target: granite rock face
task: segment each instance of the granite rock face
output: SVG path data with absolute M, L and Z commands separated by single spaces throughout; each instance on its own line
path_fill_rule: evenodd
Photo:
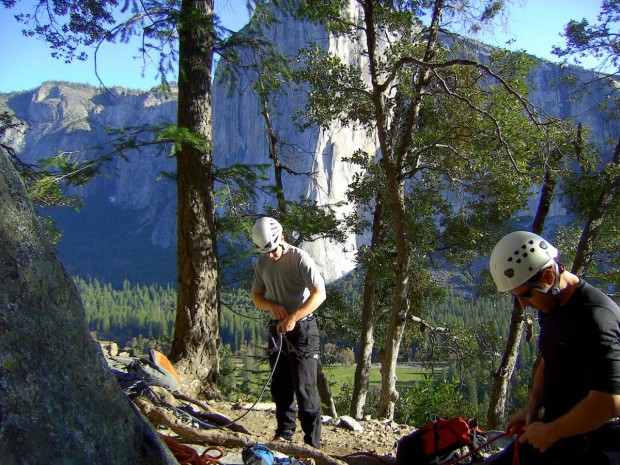
M 110 166 L 107 178 L 99 177 L 76 192 L 88 201 L 82 218 L 61 213 L 68 246 L 59 245 L 60 254 L 71 272 L 98 276 L 97 271 L 104 263 L 114 276 L 133 281 L 175 281 L 176 195 L 174 183 L 170 179 L 158 180 L 160 172 L 174 172 L 175 160 L 157 153 L 153 148 L 145 148 L 138 153 L 128 154 L 130 161 L 117 160 Z M 10 132 L 8 140 L 28 161 L 50 156 L 60 151 L 79 150 L 99 144 L 114 144 L 108 129 L 176 121 L 176 99 L 151 92 L 138 92 L 121 89 L 103 90 L 78 84 L 46 83 L 34 91 L 0 96 L 0 107 L 6 107 L 27 124 L 27 132 Z M 335 209 L 340 214 L 349 213 L 352 207 L 346 203 L 346 191 L 358 168 L 343 160 L 359 149 L 374 155 L 377 145 L 363 130 L 352 127 L 312 128 L 300 133 L 291 117 L 306 104 L 303 89 L 289 88 L 277 98 L 271 114 L 275 131 L 282 144 L 280 154 L 292 169 L 313 174 L 309 176 L 286 175 L 284 181 L 286 197 L 292 200 L 303 198 L 326 204 L 345 203 Z M 270 164 L 265 126 L 256 95 L 251 90 L 253 77 L 244 73 L 233 91 L 216 78 L 213 89 L 214 158 L 218 167 L 239 163 Z M 593 110 L 592 102 L 599 100 L 607 90 L 602 88 L 580 100 L 562 79 L 572 72 L 578 80 L 589 81 L 593 73 L 540 60 L 531 76 L 532 86 L 531 101 L 556 117 L 570 117 L 589 126 L 598 142 L 618 135 L 618 122 L 608 120 L 603 112 Z M 270 38 L 287 56 L 294 56 L 299 48 L 315 42 L 348 61 L 364 66 L 363 54 L 348 40 L 331 36 L 318 26 L 283 18 L 270 32 Z M 344 245 L 319 240 L 303 245 L 318 262 L 328 280 L 336 279 L 354 269 L 356 250 L 369 238 L 351 235 Z M 92 250 L 93 238 L 106 253 L 85 263 L 79 257 L 75 249 Z M 256 202 L 256 211 L 261 212 L 266 204 L 274 204 L 273 199 L 263 194 Z M 550 214 L 559 218 L 565 213 L 559 204 L 553 204 Z M 490 52 L 490 48 L 482 44 L 475 44 L 481 57 Z M 128 271 L 138 268 L 143 270 L 138 279 Z M 103 217 L 112 218 L 107 224 L 100 224 Z M 111 240 L 119 246 L 108 245 Z
M 6 155 L 0 153 L 0 457 L 3 465 L 68 464 L 177 464 L 175 460 L 149 423 L 132 409 L 129 401 L 108 368 L 100 348 L 90 337 L 83 308 L 75 285 L 56 255 L 43 232 L 20 179 Z

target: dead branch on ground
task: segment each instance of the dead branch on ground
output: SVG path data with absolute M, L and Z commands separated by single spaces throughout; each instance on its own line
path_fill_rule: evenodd
M 164 407 L 159 407 L 141 397 L 134 399 L 134 403 L 151 423 L 156 426 L 163 426 L 168 428 L 184 440 L 190 443 L 228 448 L 242 448 L 257 444 L 256 439 L 248 435 L 216 428 L 210 429 L 200 429 L 189 426 L 182 423 Z M 346 463 L 305 444 L 298 444 L 287 442 L 264 441 L 263 444 L 272 450 L 276 450 L 287 455 L 314 459 L 317 465 L 346 465 Z

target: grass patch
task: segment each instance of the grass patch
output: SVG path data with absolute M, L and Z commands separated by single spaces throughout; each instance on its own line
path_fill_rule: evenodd
M 352 365 L 348 367 L 340 366 L 330 366 L 322 367 L 327 378 L 334 396 L 338 395 L 343 385 L 348 384 L 353 385 L 356 366 Z M 415 383 L 423 379 L 423 376 L 429 371 L 416 366 L 399 366 L 396 370 L 397 381 L 396 383 L 399 388 L 413 387 Z M 380 388 L 381 382 L 380 365 L 374 365 L 371 367 L 370 380 L 370 387 Z
M 231 357 L 231 362 L 234 366 L 234 373 L 230 382 L 243 391 L 249 388 L 249 396 L 253 395 L 254 390 L 260 390 L 269 376 L 270 368 L 266 360 L 253 359 L 249 366 L 245 364 L 241 357 Z M 323 371 L 327 379 L 334 397 L 340 394 L 344 385 L 353 385 L 356 365 L 347 366 L 337 365 L 323 366 Z M 396 368 L 397 384 L 398 389 L 410 388 L 423 379 L 424 375 L 431 372 L 418 366 L 401 365 Z M 381 384 L 380 364 L 372 364 L 370 378 L 370 388 L 379 391 Z

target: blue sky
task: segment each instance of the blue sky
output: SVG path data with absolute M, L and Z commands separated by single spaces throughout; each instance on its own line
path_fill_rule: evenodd
M 0 6 L 0 92 L 8 92 L 33 89 L 48 80 L 57 80 L 98 85 L 93 60 L 68 64 L 50 57 L 50 51 L 45 43 L 35 38 L 22 37 L 20 25 L 12 17 L 19 9 L 6 10 Z M 508 30 L 497 29 L 493 34 L 477 37 L 480 41 L 516 50 L 525 50 L 534 55 L 554 61 L 558 61 L 551 53 L 551 46 L 562 44 L 561 33 L 565 24 L 571 19 L 587 18 L 590 22 L 594 22 L 599 11 L 601 2 L 594 0 L 515 0 L 510 4 Z M 137 58 L 137 44 L 105 44 L 98 54 L 98 72 L 107 87 L 118 86 L 137 89 L 149 89 L 158 83 L 155 68 L 145 69 L 143 77 L 141 60 Z M 224 25 L 232 29 L 238 29 L 248 21 L 245 0 L 215 0 L 215 8 Z M 34 0 L 20 0 L 16 3 L 24 11 L 34 4 Z

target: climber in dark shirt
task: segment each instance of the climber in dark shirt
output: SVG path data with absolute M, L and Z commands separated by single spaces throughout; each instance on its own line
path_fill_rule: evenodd
M 538 311 L 540 328 L 539 342 L 540 362 L 535 372 L 533 385 L 526 406 L 507 423 L 506 430 L 511 435 L 517 434 L 519 463 L 530 465 L 587 465 L 620 464 L 620 422 L 617 418 L 620 412 L 620 307 L 605 294 L 568 271 L 557 260 L 558 250 L 540 236 L 527 231 L 517 231 L 507 235 L 498 242 L 491 255 L 490 270 L 499 292 L 509 292 L 524 307 L 529 306 Z M 509 447 L 484 463 L 490 465 L 512 465 L 515 446 L 514 441 Z

